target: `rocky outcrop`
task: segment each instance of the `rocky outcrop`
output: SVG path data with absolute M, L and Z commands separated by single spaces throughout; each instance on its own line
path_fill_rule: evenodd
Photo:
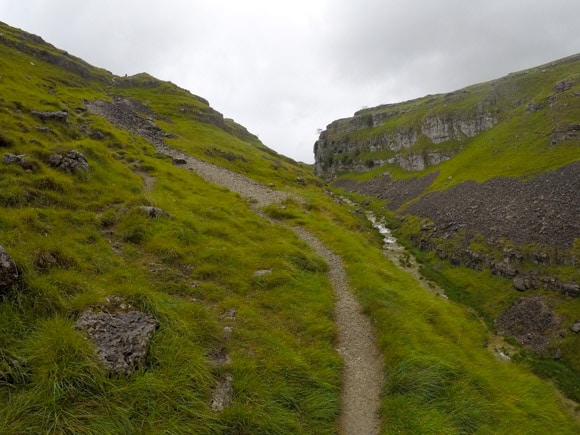
M 157 321 L 148 314 L 138 311 L 114 298 L 112 300 L 116 307 L 107 306 L 92 307 L 84 311 L 76 322 L 76 329 L 85 332 L 97 348 L 100 360 L 112 372 L 129 375 L 135 370 L 145 365 L 151 337 L 158 325 Z
M 499 333 L 503 335 L 509 335 L 525 347 L 532 350 L 537 353 L 543 354 L 547 353 L 549 341 L 560 332 L 561 326 L 561 321 L 556 313 L 550 308 L 546 299 L 541 296 L 521 297 L 515 304 L 498 317 L 495 321 Z M 558 357 L 562 357 L 560 353 Z
M 64 111 L 31 111 L 31 115 L 32 115 L 44 121 L 48 120 L 52 120 L 60 122 L 67 122 L 68 112 Z
M 85 156 L 81 153 L 75 150 L 71 150 L 63 154 L 54 153 L 49 158 L 49 164 L 53 167 L 61 171 L 68 173 L 75 173 L 81 171 L 87 171 L 89 168 L 88 162 Z
M 14 261 L 7 251 L 0 245 L 0 294 L 8 290 L 18 282 L 19 278 L 19 274 L 18 269 Z
M 422 170 L 427 167 L 436 165 L 452 157 L 460 147 L 440 147 L 439 145 L 451 141 L 462 142 L 492 128 L 498 122 L 495 112 L 488 99 L 486 104 L 481 102 L 464 112 L 446 109 L 445 101 L 451 98 L 461 98 L 463 93 L 459 97 L 454 93 L 439 97 L 440 101 L 425 113 L 425 109 L 418 105 L 408 108 L 410 103 L 383 106 L 359 111 L 351 118 L 338 120 L 332 123 L 322 132 L 314 147 L 316 174 L 326 179 L 331 179 L 343 172 L 363 172 L 386 163 L 397 164 L 405 170 L 412 171 Z M 373 153 L 377 155 L 392 155 L 382 158 L 373 158 Z

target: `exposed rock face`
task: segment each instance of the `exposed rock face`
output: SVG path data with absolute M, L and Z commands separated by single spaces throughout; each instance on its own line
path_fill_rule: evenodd
M 498 122 L 489 102 L 477 106 L 465 112 L 460 113 L 443 109 L 441 113 L 424 115 L 417 107 L 404 109 L 404 104 L 382 106 L 357 112 L 353 117 L 336 121 L 327 126 L 326 130 L 321 132 L 319 139 L 314 146 L 316 174 L 329 180 L 342 172 L 362 172 L 387 163 L 394 163 L 409 171 L 422 170 L 429 166 L 436 165 L 452 157 L 455 153 L 448 147 L 443 149 L 437 145 L 453 140 L 460 142 L 490 129 Z M 376 159 L 361 159 L 359 155 L 368 155 L 375 152 L 391 153 L 391 157 Z M 409 117 L 409 122 L 385 128 L 385 124 L 391 122 L 398 117 Z M 456 92 L 441 99 L 458 98 Z M 425 140 L 430 144 L 425 147 Z
M 421 196 L 439 174 L 435 173 L 418 179 L 392 180 L 388 174 L 360 183 L 350 180 L 338 180 L 335 185 L 346 190 L 355 191 L 387 201 L 387 207 L 391 210 L 426 218 L 420 230 L 412 239 L 421 249 L 435 251 L 439 257 L 449 259 L 453 264 L 478 269 L 489 268 L 493 274 L 513 279 L 514 289 L 524 291 L 541 287 L 573 297 L 580 296 L 580 287 L 577 282 L 563 280 L 550 274 L 549 265 L 575 265 L 578 259 L 571 253 L 576 239 L 580 233 L 580 162 L 575 162 L 527 181 L 505 177 L 491 179 L 483 183 L 465 182 L 443 191 L 434 192 Z M 469 243 L 475 235 L 482 236 L 495 253 L 473 250 Z M 462 236 L 461 242 L 450 247 L 449 241 Z M 530 263 L 537 269 L 533 274 L 528 271 Z M 505 248 L 504 240 L 509 240 L 513 246 Z
M 32 115 L 37 117 L 42 120 L 53 120 L 61 122 L 66 122 L 68 115 L 68 113 L 64 111 L 49 112 L 45 111 L 32 111 L 31 113 Z
M 551 338 L 556 335 L 560 331 L 561 322 L 557 315 L 548 305 L 545 299 L 541 296 L 534 296 L 521 298 L 510 308 L 497 318 L 495 322 L 498 328 L 499 334 L 511 335 L 522 345 L 538 353 L 546 353 L 548 344 Z
M 163 119 L 148 106 L 135 99 L 116 96 L 113 102 L 103 100 L 85 101 L 85 105 L 89 112 L 102 116 L 116 126 L 143 137 L 156 145 L 163 145 L 165 139 L 176 137 L 170 133 L 165 132 L 155 124 L 155 120 Z M 245 128 L 228 119 L 224 119 L 223 115 L 208 106 L 194 106 L 190 104 L 179 107 L 180 113 L 194 120 L 214 125 L 231 134 L 235 135 L 243 140 L 257 140 L 257 137 L 248 132 Z M 199 99 L 202 103 L 207 104 L 207 100 Z
M 133 310 L 122 312 L 113 312 L 101 311 L 102 307 L 86 309 L 76 323 L 76 329 L 85 331 L 96 346 L 101 360 L 109 370 L 121 374 L 130 375 L 137 367 L 142 367 L 145 363 L 151 337 L 158 324 L 156 320 L 145 313 Z
M 19 279 L 18 269 L 12 258 L 4 248 L 0 245 L 0 293 L 4 292 L 17 283 Z
M 145 216 L 149 218 L 170 217 L 169 213 L 160 208 L 151 206 L 140 206 L 139 209 Z
M 75 173 L 79 171 L 87 171 L 89 167 L 86 157 L 81 153 L 75 150 L 71 150 L 64 155 L 58 154 L 54 154 L 49 157 L 49 164 L 53 167 L 67 173 Z
M 496 119 L 489 113 L 481 112 L 471 116 L 450 114 L 427 116 L 423 121 L 421 125 L 421 132 L 425 135 L 435 144 L 437 144 L 454 139 L 460 140 L 464 137 L 473 137 L 482 132 L 490 129 L 495 125 Z

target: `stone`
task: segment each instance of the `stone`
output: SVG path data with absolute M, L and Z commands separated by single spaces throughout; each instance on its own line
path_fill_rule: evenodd
M 32 110 L 31 115 L 35 116 L 43 120 L 55 120 L 61 122 L 66 122 L 68 116 L 68 112 L 64 111 L 57 111 L 53 112 L 47 111 L 33 111 Z
M 570 330 L 576 334 L 580 332 L 580 320 L 577 320 L 575 323 L 570 326 Z
M 71 173 L 75 173 L 81 171 L 87 171 L 89 168 L 88 162 L 85 156 L 81 153 L 75 150 L 72 150 L 63 155 L 57 153 L 53 154 L 49 157 L 49 164 L 53 167 L 64 172 Z
M 25 156 L 26 155 L 17 155 L 9 153 L 5 153 L 1 161 L 5 164 L 12 164 L 21 165 Z
M 513 280 L 513 285 L 516 290 L 520 291 L 524 291 L 528 290 L 528 288 L 526 284 L 525 278 L 521 276 L 516 276 Z
M 565 282 L 560 285 L 560 291 L 564 294 L 565 294 L 569 296 L 577 297 L 580 293 L 580 286 L 578 283 L 574 282 Z
M 566 91 L 570 89 L 574 86 L 574 80 L 570 79 L 566 79 L 566 80 L 561 81 L 555 85 L 553 89 L 557 93 L 565 92 Z
M 170 216 L 167 212 L 160 208 L 151 206 L 141 206 L 137 208 L 148 218 L 170 217 L 168 216 Z
M 101 361 L 110 371 L 120 374 L 130 375 L 137 369 L 145 365 L 150 342 L 153 333 L 158 326 L 158 322 L 148 314 L 138 311 L 132 310 L 125 312 L 109 312 L 100 310 L 100 307 L 86 309 L 76 323 L 76 330 L 85 331 L 90 339 L 96 346 Z
M 0 245 L 0 292 L 2 292 L 9 289 L 16 284 L 19 280 L 19 272 L 17 267 L 14 261 L 7 251 Z
M 173 164 L 178 165 L 183 165 L 187 164 L 187 160 L 183 158 L 173 158 Z
M 295 180 L 297 184 L 304 186 L 306 185 L 306 181 L 303 178 L 297 177 Z
M 528 297 L 522 297 L 496 319 L 495 322 L 498 328 L 498 332 L 503 335 L 511 335 L 514 339 L 525 347 L 537 353 L 544 354 L 548 351 L 548 345 L 553 337 L 558 335 L 560 329 L 561 321 L 558 315 L 548 304 L 548 300 L 542 296 L 532 296 Z
M 232 401 L 233 395 L 233 377 L 230 373 L 226 373 L 223 378 L 219 380 L 216 386 L 212 389 L 211 394 L 211 401 L 210 405 L 213 412 L 222 412 L 226 407 L 230 406 Z
M 254 276 L 257 277 L 259 277 L 270 274 L 272 273 L 272 269 L 261 269 L 263 270 L 258 270 L 254 272 Z

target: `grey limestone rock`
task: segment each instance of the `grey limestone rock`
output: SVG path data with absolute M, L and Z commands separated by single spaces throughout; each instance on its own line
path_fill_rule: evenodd
M 5 164 L 13 164 L 20 165 L 24 159 L 25 155 L 17 155 L 9 153 L 5 153 L 1 161 Z
M 52 154 L 49 158 L 49 164 L 53 167 L 67 173 L 75 173 L 79 171 L 87 171 L 89 168 L 88 162 L 85 156 L 81 153 L 75 150 L 70 150 L 65 155 L 57 154 L 58 153 Z
M 32 111 L 31 114 L 41 119 L 42 120 L 54 120 L 62 122 L 66 122 L 68 115 L 68 113 L 64 111 L 57 111 L 53 112 L 47 111 Z
M 137 208 L 148 218 L 168 217 L 170 216 L 167 212 L 160 208 L 151 206 L 141 206 Z
M 0 292 L 8 289 L 12 286 L 17 283 L 19 279 L 19 275 L 17 266 L 12 258 L 4 248 L 0 245 Z
M 124 312 L 109 312 L 103 311 L 98 308 L 90 308 L 84 311 L 76 323 L 76 329 L 85 331 L 96 346 L 101 360 L 108 369 L 116 373 L 130 375 L 135 370 L 145 364 L 151 338 L 159 323 L 154 318 L 143 312 L 132 310 Z

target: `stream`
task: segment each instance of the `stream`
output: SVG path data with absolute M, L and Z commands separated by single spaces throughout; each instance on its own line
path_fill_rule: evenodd
M 448 300 L 448 298 L 443 289 L 435 283 L 424 278 L 420 271 L 420 266 L 413 254 L 408 251 L 405 247 L 401 245 L 393 235 L 382 218 L 377 218 L 373 212 L 365 210 L 364 213 L 375 229 L 380 233 L 383 238 L 383 244 L 382 249 L 385 256 L 397 266 L 415 278 L 423 288 L 431 293 Z M 517 352 L 515 348 L 506 342 L 502 336 L 496 335 L 490 332 L 487 345 L 488 350 L 494 354 L 499 360 L 509 361 L 513 355 Z M 339 196 L 339 201 L 355 208 L 356 212 L 360 213 L 363 209 L 357 204 L 345 197 Z
M 433 282 L 425 279 L 420 272 L 420 266 L 416 259 L 405 247 L 398 243 L 397 239 L 393 236 L 391 231 L 387 226 L 383 218 L 377 218 L 373 212 L 365 210 L 364 213 L 375 229 L 380 233 L 383 238 L 383 244 L 382 248 L 384 255 L 396 265 L 415 278 L 420 285 L 426 290 L 443 298 L 448 299 L 443 289 Z M 343 196 L 338 196 L 339 200 L 344 203 L 356 208 L 356 210 L 361 210 L 358 204 Z

